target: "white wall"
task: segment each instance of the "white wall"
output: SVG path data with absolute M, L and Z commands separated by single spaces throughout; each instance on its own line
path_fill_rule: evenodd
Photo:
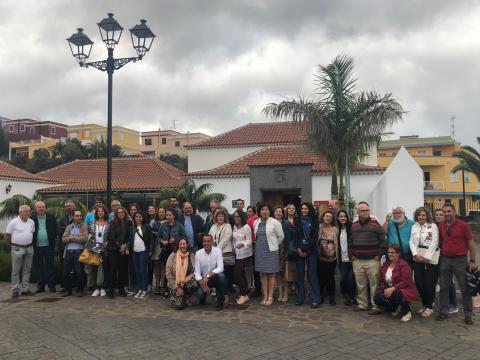
M 210 183 L 213 185 L 211 191 L 225 194 L 226 198 L 221 204 L 228 209 L 230 213 L 234 210 L 231 205 L 232 201 L 236 199 L 241 198 L 245 200 L 245 207 L 250 205 L 250 181 L 249 177 L 243 177 L 239 178 L 194 178 L 192 179 L 195 183 L 197 187 L 203 185 L 201 184 Z
M 1 202 L 15 195 L 23 195 L 29 198 L 33 197 L 37 189 L 44 188 L 51 186 L 54 186 L 54 184 L 34 182 L 30 182 L 18 180 L 12 180 L 0 179 L 0 202 Z M 0 231 L 2 234 L 5 230 L 6 226 L 11 219 L 5 220 L 0 220 Z M 6 189 L 8 185 L 12 185 L 11 190 L 7 195 L 6 193 Z
M 241 157 L 263 148 L 261 145 L 256 147 L 246 147 L 224 148 L 210 148 L 192 149 L 188 149 L 188 173 L 199 171 L 207 170 L 215 168 L 233 161 Z
M 381 174 L 371 174 L 367 175 L 351 175 L 351 196 L 356 202 L 368 200 L 370 194 L 381 177 Z M 327 200 L 331 199 L 331 176 L 317 175 L 312 176 L 312 201 Z
M 376 215 L 382 222 L 387 213 L 391 212 L 393 206 L 402 206 L 405 210 L 407 217 L 412 218 L 414 210 L 418 207 L 423 206 L 424 202 L 423 185 L 423 171 L 403 146 L 376 185 L 370 196 L 371 213 Z

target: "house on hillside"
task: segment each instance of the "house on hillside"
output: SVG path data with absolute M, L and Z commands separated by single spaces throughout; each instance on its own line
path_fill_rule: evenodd
M 247 204 L 254 204 L 259 201 L 264 201 L 274 205 L 285 205 L 291 202 L 297 205 L 304 201 L 320 202 L 330 200 L 331 171 L 325 160 L 303 148 L 307 136 L 302 127 L 292 121 L 248 124 L 194 145 L 188 146 L 188 177 L 194 180 L 197 186 L 206 183 L 213 183 L 213 191 L 227 194 L 226 206 L 233 208 L 232 200 L 243 198 Z M 351 179 L 352 195 L 357 201 L 366 200 L 383 173 L 385 169 L 376 166 L 376 151 L 362 163 L 354 167 Z
M 115 196 L 126 202 L 136 201 L 146 203 L 151 203 L 157 199 L 159 190 L 167 188 L 172 189 L 180 187 L 185 181 L 185 174 L 180 170 L 166 163 L 154 158 L 114 158 L 112 164 L 112 190 Z M 68 196 L 80 198 L 88 206 L 92 205 L 96 196 L 104 197 L 106 190 L 107 159 L 94 159 L 90 160 L 77 160 L 61 165 L 38 174 L 41 177 L 58 181 L 58 186 L 40 188 L 37 192 L 45 196 Z

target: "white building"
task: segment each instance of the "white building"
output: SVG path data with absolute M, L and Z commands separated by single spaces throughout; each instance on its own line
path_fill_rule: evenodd
M 0 202 L 1 202 L 15 195 L 21 194 L 29 198 L 32 198 L 38 189 L 55 185 L 56 182 L 33 174 L 2 161 L 0 161 Z M 4 232 L 6 225 L 11 219 L 4 220 L 0 220 L 0 232 Z
M 188 176 L 194 180 L 197 186 L 206 183 L 212 183 L 214 192 L 224 193 L 227 197 L 224 205 L 229 209 L 233 208 L 232 201 L 238 198 L 244 199 L 246 204 L 254 204 L 259 201 L 264 201 L 274 205 L 299 204 L 304 201 L 319 202 L 330 200 L 331 175 L 329 165 L 316 155 L 304 149 L 306 134 L 299 125 L 291 122 L 270 122 L 249 124 L 188 147 Z M 356 201 L 368 200 L 369 196 L 385 169 L 367 165 L 359 165 L 354 167 L 351 179 L 351 194 Z M 368 164 L 372 163 L 373 156 L 365 160 Z

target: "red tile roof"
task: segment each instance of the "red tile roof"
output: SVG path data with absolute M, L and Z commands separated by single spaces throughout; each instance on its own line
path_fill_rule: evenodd
M 249 175 L 250 167 L 255 166 L 271 166 L 294 165 L 312 165 L 312 174 L 326 174 L 330 173 L 330 168 L 325 160 L 321 158 L 299 145 L 287 145 L 285 146 L 273 146 L 262 149 L 247 155 L 227 164 L 221 166 L 210 170 L 195 172 L 188 174 L 189 177 L 233 176 L 236 175 Z M 355 165 L 352 171 L 357 174 L 383 173 L 385 168 L 363 165 Z
M 38 175 L 32 174 L 24 170 L 2 161 L 0 161 L 0 178 L 14 180 L 22 180 L 32 182 L 54 183 L 55 181 L 46 178 Z
M 296 143 L 303 143 L 306 139 L 306 135 L 302 126 L 296 123 L 290 122 L 270 122 L 268 123 L 251 123 L 195 144 L 186 146 L 185 147 L 192 149 L 196 148 L 229 147 L 263 145 L 285 144 Z
M 184 173 L 178 169 L 168 164 L 157 159 L 149 158 L 114 158 L 112 164 L 112 191 L 135 191 L 158 190 L 164 188 L 176 188 L 181 186 L 185 180 Z M 98 192 L 106 190 L 106 175 L 107 171 L 106 159 L 95 159 L 93 160 L 77 160 L 56 167 L 39 174 L 44 177 L 56 180 L 63 185 L 55 187 L 41 189 L 37 191 L 44 193 L 75 192 Z

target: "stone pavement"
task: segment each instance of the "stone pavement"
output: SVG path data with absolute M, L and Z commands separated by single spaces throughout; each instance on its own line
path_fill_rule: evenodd
M 204 307 L 198 305 L 183 311 L 172 310 L 168 301 L 154 295 L 143 301 L 130 298 L 94 298 L 87 296 L 80 298 L 61 298 L 56 294 L 45 293 L 34 297 L 23 297 L 16 301 L 10 300 L 9 285 L 4 283 L 0 285 L 0 359 L 206 359 L 369 359 L 480 359 L 480 316 L 474 316 L 475 326 L 465 326 L 460 315 L 451 316 L 447 322 L 437 323 L 434 318 L 424 319 L 416 317 L 409 323 L 402 323 L 389 315 L 369 316 L 365 313 L 356 313 L 340 305 L 334 306 L 324 305 L 317 309 L 312 309 L 306 305 L 298 307 L 293 304 L 293 297 L 288 304 L 275 304 L 270 307 L 261 306 L 258 299 L 243 307 L 231 306 L 221 312 L 215 312 L 212 301 Z

